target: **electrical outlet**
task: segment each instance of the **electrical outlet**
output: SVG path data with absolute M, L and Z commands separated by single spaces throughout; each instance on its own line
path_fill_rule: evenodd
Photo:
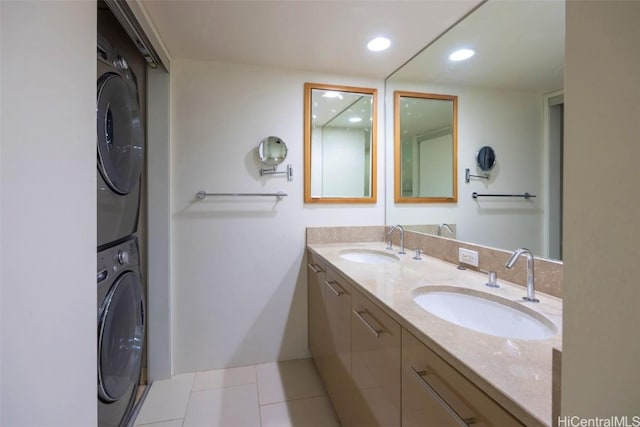
M 459 262 L 467 264 L 473 266 L 478 267 L 478 252 L 476 251 L 471 250 L 462 248 L 459 248 Z

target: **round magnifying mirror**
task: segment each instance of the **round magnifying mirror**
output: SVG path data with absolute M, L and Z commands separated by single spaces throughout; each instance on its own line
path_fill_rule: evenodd
M 476 156 L 477 165 L 481 170 L 485 172 L 489 171 L 494 168 L 496 161 L 496 157 L 495 152 L 492 147 L 488 146 L 483 146 L 478 152 Z
M 263 139 L 258 146 L 258 155 L 261 161 L 266 164 L 275 166 L 281 163 L 286 159 L 287 153 L 287 147 L 284 141 L 278 137 L 270 136 Z

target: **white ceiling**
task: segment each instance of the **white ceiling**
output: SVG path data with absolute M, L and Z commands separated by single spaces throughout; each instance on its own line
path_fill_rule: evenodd
M 489 88 L 549 93 L 563 88 L 564 61 L 565 5 L 563 0 L 531 1 L 522 0 L 518 1 L 488 1 L 417 56 L 408 64 L 392 76 L 393 81 L 413 81 L 447 85 L 463 85 Z M 448 55 L 454 50 L 464 47 L 476 50 L 476 55 L 466 61 L 454 62 L 448 60 Z
M 390 77 L 390 82 L 420 82 L 450 86 L 470 86 L 502 90 L 531 92 L 541 94 L 547 94 L 564 88 L 564 23 L 565 7 L 564 0 L 531 1 L 527 0 L 510 1 L 490 0 L 481 6 L 419 54 Z M 448 116 L 440 116 L 432 112 L 421 114 L 413 105 L 408 109 L 408 102 L 404 102 L 401 117 L 403 130 L 412 135 L 440 128 L 451 123 L 451 108 Z M 473 48 L 477 54 L 466 61 L 453 62 L 448 59 L 449 54 L 458 48 Z M 434 106 L 443 102 L 432 101 Z M 443 107 L 442 112 L 448 111 Z
M 482 0 L 292 0 L 288 1 L 258 0 L 197 1 L 187 0 L 142 0 L 143 5 L 166 46 L 172 58 L 191 59 L 266 66 L 326 73 L 376 78 L 386 78 L 424 47 L 479 4 Z M 381 35 L 391 39 L 392 45 L 387 51 L 374 53 L 366 50 L 368 40 Z

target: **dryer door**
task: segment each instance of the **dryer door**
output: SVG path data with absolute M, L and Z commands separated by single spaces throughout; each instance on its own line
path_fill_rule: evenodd
M 135 93 L 120 75 L 113 73 L 106 73 L 98 79 L 97 96 L 97 129 L 98 167 L 104 179 L 112 190 L 121 195 L 127 194 L 136 184 L 139 179 L 144 159 L 144 137 L 140 115 L 139 106 Z
M 126 271 L 116 279 L 100 306 L 98 325 L 98 394 L 100 399 L 106 402 L 113 402 L 123 397 L 129 387 L 138 381 L 142 360 L 142 351 L 144 336 L 144 307 L 143 290 L 138 276 L 133 271 Z

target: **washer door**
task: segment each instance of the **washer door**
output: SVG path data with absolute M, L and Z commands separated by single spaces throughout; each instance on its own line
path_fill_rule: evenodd
M 97 96 L 97 135 L 98 167 L 105 181 L 114 192 L 123 195 L 127 194 L 134 187 L 139 179 L 144 159 L 144 137 L 140 115 L 139 106 L 135 93 L 120 75 L 113 73 L 106 73 L 98 79 Z
M 118 277 L 104 299 L 99 309 L 98 332 L 98 394 L 100 399 L 106 402 L 113 402 L 123 397 L 130 386 L 138 381 L 141 365 L 142 351 L 144 336 L 144 307 L 143 290 L 138 276 L 134 272 L 128 271 Z

